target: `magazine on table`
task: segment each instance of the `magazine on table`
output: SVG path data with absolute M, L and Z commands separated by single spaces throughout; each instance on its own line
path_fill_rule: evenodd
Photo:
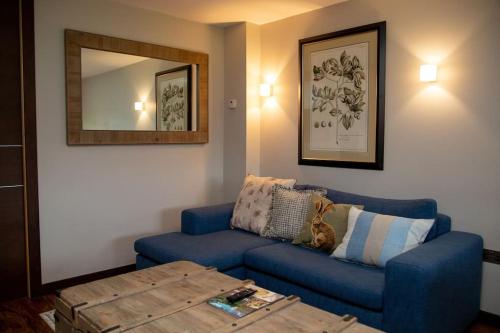
M 284 296 L 253 285 L 250 285 L 235 289 L 223 294 L 219 295 L 208 300 L 207 303 L 226 312 L 235 317 L 241 318 L 279 300 L 284 298 Z M 233 303 L 230 303 L 227 299 L 228 296 L 238 293 L 248 288 L 256 290 L 256 293 Z

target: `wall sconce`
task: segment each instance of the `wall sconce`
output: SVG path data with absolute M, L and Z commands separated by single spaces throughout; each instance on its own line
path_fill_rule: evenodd
M 271 84 L 267 83 L 262 83 L 264 84 L 260 84 L 259 89 L 259 93 L 261 97 L 268 97 L 272 96 L 273 92 L 273 87 Z
M 420 81 L 423 82 L 435 82 L 437 79 L 437 65 L 433 64 L 424 64 L 420 66 Z
M 135 111 L 141 112 L 144 111 L 144 102 L 140 101 L 134 103 L 134 107 Z

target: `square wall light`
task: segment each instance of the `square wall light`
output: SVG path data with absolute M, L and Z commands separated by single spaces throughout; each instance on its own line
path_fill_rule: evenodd
M 135 111 L 141 112 L 144 111 L 144 102 L 140 101 L 134 103 L 134 107 Z
M 263 83 L 264 84 L 260 84 L 259 91 L 260 96 L 264 97 L 268 97 L 272 96 L 272 86 L 271 84 Z
M 434 64 L 424 64 L 420 66 L 420 81 L 423 82 L 433 82 L 437 81 L 437 66 Z

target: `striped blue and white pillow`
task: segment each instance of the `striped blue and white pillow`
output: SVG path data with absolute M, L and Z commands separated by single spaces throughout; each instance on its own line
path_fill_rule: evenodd
M 387 261 L 396 256 L 404 252 L 412 249 L 423 243 L 434 222 L 434 219 L 414 219 L 378 214 L 361 210 L 353 206 L 349 211 L 348 224 L 348 230 L 341 243 L 332 255 L 337 258 L 350 260 L 378 266 L 384 267 Z

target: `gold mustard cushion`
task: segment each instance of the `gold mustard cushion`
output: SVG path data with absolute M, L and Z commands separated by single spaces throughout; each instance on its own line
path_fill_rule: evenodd
M 348 225 L 348 219 L 350 208 L 354 205 L 346 204 L 335 204 L 330 200 L 313 193 L 311 199 L 309 213 L 305 223 L 302 228 L 298 236 L 293 240 L 293 244 L 301 244 L 310 247 L 319 249 L 326 252 L 331 253 L 336 247 L 340 245 L 347 231 Z
M 260 234 L 271 219 L 272 201 L 273 185 L 281 185 L 287 188 L 291 188 L 295 185 L 296 179 L 282 179 L 270 177 L 259 177 L 252 175 L 247 175 L 241 190 L 236 201 L 231 222 L 231 227 L 241 229 Z

